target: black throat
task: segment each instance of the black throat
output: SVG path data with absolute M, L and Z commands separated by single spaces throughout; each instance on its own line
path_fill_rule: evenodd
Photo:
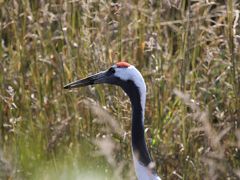
M 144 116 L 144 112 L 143 112 L 145 107 L 142 107 L 141 102 L 140 90 L 139 89 L 131 80 L 128 80 L 126 84 L 126 82 L 119 84 L 127 94 L 129 97 L 131 102 L 132 108 L 132 143 L 133 151 L 135 156 L 144 166 L 148 166 L 151 161 L 152 161 L 147 148 L 145 140 L 144 129 L 144 122 L 143 124 Z

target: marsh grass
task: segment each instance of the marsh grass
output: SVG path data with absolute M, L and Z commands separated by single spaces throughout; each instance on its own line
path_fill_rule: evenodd
M 129 100 L 119 88 L 106 86 L 87 87 L 72 91 L 63 90 L 64 84 L 87 75 L 107 68 L 119 60 L 125 60 L 134 65 L 142 72 L 148 87 L 145 127 L 148 146 L 155 161 L 158 173 L 164 179 L 238 179 L 240 175 L 240 136 L 239 132 L 240 116 L 240 35 L 239 18 L 240 6 L 238 1 L 203 1 L 199 0 L 191 1 L 182 0 L 142 1 L 71 1 L 55 0 L 51 1 L 3 0 L 0 4 L 0 34 L 1 40 L 0 53 L 1 57 L 0 72 L 0 179 L 135 179 L 132 164 L 130 143 L 131 115 Z

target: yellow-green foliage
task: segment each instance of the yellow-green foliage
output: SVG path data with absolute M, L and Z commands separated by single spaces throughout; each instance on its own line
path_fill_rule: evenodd
M 158 173 L 163 179 L 236 179 L 240 177 L 240 47 L 240 8 L 238 0 L 205 0 L 196 0 L 192 1 L 180 0 L 99 1 L 95 0 L 0 0 L 0 36 L 1 40 L 0 55 L 0 179 L 135 179 L 132 163 L 130 142 L 131 132 L 131 113 L 129 100 L 119 88 L 100 85 L 69 91 L 63 89 L 64 84 L 107 68 L 119 60 L 125 60 L 134 65 L 142 72 L 148 87 L 145 123 L 147 142 L 156 165 Z

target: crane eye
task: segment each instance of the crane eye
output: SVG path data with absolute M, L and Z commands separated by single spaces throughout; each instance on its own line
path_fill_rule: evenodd
M 114 74 L 115 73 L 115 69 L 112 67 L 111 68 L 110 67 L 108 71 L 110 74 Z

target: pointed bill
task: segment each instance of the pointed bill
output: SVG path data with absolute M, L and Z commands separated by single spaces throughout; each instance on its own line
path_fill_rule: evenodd
M 96 84 L 103 83 L 106 77 L 107 77 L 106 75 L 106 71 L 101 71 L 103 72 L 100 72 L 96 74 L 90 76 L 86 78 L 72 82 L 64 86 L 64 89 L 70 89 L 80 87 Z

